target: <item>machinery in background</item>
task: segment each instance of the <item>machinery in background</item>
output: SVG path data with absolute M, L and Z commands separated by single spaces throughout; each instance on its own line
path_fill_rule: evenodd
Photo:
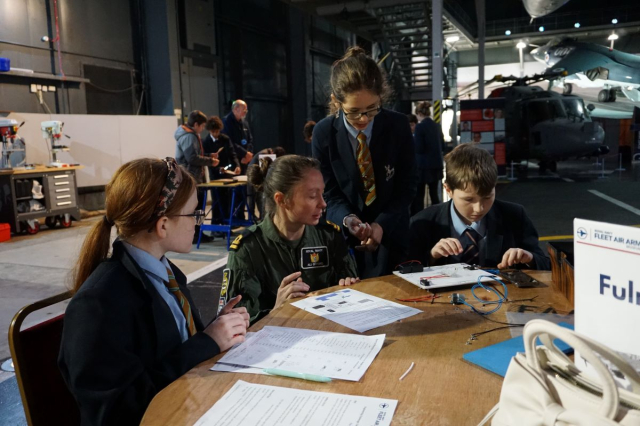
M 48 148 L 50 143 L 49 156 L 50 166 L 59 167 L 64 167 L 69 164 L 58 161 L 57 154 L 61 152 L 65 152 L 69 151 L 69 147 L 61 144 L 59 140 L 63 137 L 62 129 L 65 124 L 61 121 L 45 121 L 41 123 L 42 137 L 47 140 Z
M 558 9 L 570 0 L 523 0 L 523 4 L 532 19 L 538 18 L 549 14 L 553 12 Z
M 0 169 L 11 169 L 12 167 L 20 165 L 21 162 L 24 162 L 24 154 L 25 150 L 24 146 L 24 142 L 17 134 L 18 129 L 25 123 L 18 125 L 18 121 L 11 119 L 0 119 L 0 141 L 2 144 L 2 150 L 0 164 Z M 11 163 L 14 159 L 15 164 Z
M 635 55 L 614 50 L 608 47 L 590 43 L 579 42 L 571 38 L 554 38 L 546 44 L 536 48 L 530 52 L 535 59 L 548 67 L 547 75 L 556 75 L 560 72 L 566 72 L 566 76 L 561 76 L 557 78 L 549 77 L 553 84 L 563 88 L 563 94 L 570 94 L 574 83 L 581 87 L 602 88 L 598 95 L 599 102 L 614 102 L 619 92 L 634 102 L 640 102 L 640 57 Z
M 496 76 L 490 82 L 510 83 L 510 85 L 493 90 L 487 99 L 461 101 L 460 133 L 462 142 L 474 142 L 487 149 L 495 156 L 498 166 L 504 166 L 512 161 L 516 162 L 538 160 L 541 172 L 547 170 L 556 171 L 558 161 L 579 157 L 599 156 L 608 153 L 609 147 L 603 144 L 605 134 L 601 124 L 593 121 L 589 112 L 594 109 L 593 105 L 585 106 L 582 98 L 572 95 L 565 95 L 529 85 L 549 78 L 544 74 L 523 78 Z

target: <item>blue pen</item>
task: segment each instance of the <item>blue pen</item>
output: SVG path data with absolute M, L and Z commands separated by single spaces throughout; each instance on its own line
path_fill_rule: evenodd
M 294 372 L 285 370 L 270 368 L 265 368 L 262 372 L 272 375 L 295 378 L 312 381 L 319 382 L 331 382 L 331 378 L 324 376 Z

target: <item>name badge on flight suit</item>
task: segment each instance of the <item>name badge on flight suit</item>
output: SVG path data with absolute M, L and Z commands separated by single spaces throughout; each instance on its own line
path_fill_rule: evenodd
M 301 265 L 302 269 L 308 269 L 325 267 L 329 266 L 328 250 L 326 246 L 322 246 L 318 247 L 305 247 L 301 249 Z

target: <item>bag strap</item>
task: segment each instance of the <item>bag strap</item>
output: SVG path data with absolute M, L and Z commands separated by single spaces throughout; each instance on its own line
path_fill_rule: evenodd
M 585 341 L 590 347 L 594 351 L 610 362 L 624 375 L 631 385 L 631 391 L 640 395 L 640 374 L 623 358 L 616 352 L 586 336 L 578 334 L 579 338 Z M 547 334 L 538 336 L 546 348 L 556 356 L 561 357 L 570 368 L 577 368 L 573 362 L 560 350 L 553 343 L 553 339 Z
M 544 372 L 535 345 L 538 336 L 546 347 L 554 353 L 560 352 L 553 343 L 553 339 L 560 339 L 580 353 L 595 370 L 599 376 L 603 392 L 602 403 L 599 410 L 600 414 L 609 419 L 614 419 L 619 407 L 619 396 L 618 389 L 610 372 L 595 352 L 597 352 L 610 361 L 620 369 L 634 385 L 634 390 L 640 382 L 640 378 L 637 373 L 622 360 L 619 356 L 609 349 L 597 342 L 578 334 L 573 331 L 544 320 L 537 319 L 528 322 L 525 326 L 523 336 L 527 362 L 529 366 L 540 374 Z M 563 355 L 562 356 L 575 371 L 581 371 Z

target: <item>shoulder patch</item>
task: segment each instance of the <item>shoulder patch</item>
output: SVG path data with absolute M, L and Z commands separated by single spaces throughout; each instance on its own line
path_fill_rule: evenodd
M 230 245 L 229 248 L 231 250 L 237 250 L 239 247 L 239 245 L 243 237 L 243 235 L 238 235 Z
M 341 232 L 341 227 L 332 222 L 328 220 L 326 220 L 326 223 L 330 226 L 334 228 L 337 232 Z
M 255 225 L 252 226 L 248 228 L 245 228 L 240 235 L 236 236 L 236 237 L 232 242 L 229 247 L 229 250 L 237 251 L 239 249 L 243 239 L 245 240 L 253 234 L 255 230 Z

